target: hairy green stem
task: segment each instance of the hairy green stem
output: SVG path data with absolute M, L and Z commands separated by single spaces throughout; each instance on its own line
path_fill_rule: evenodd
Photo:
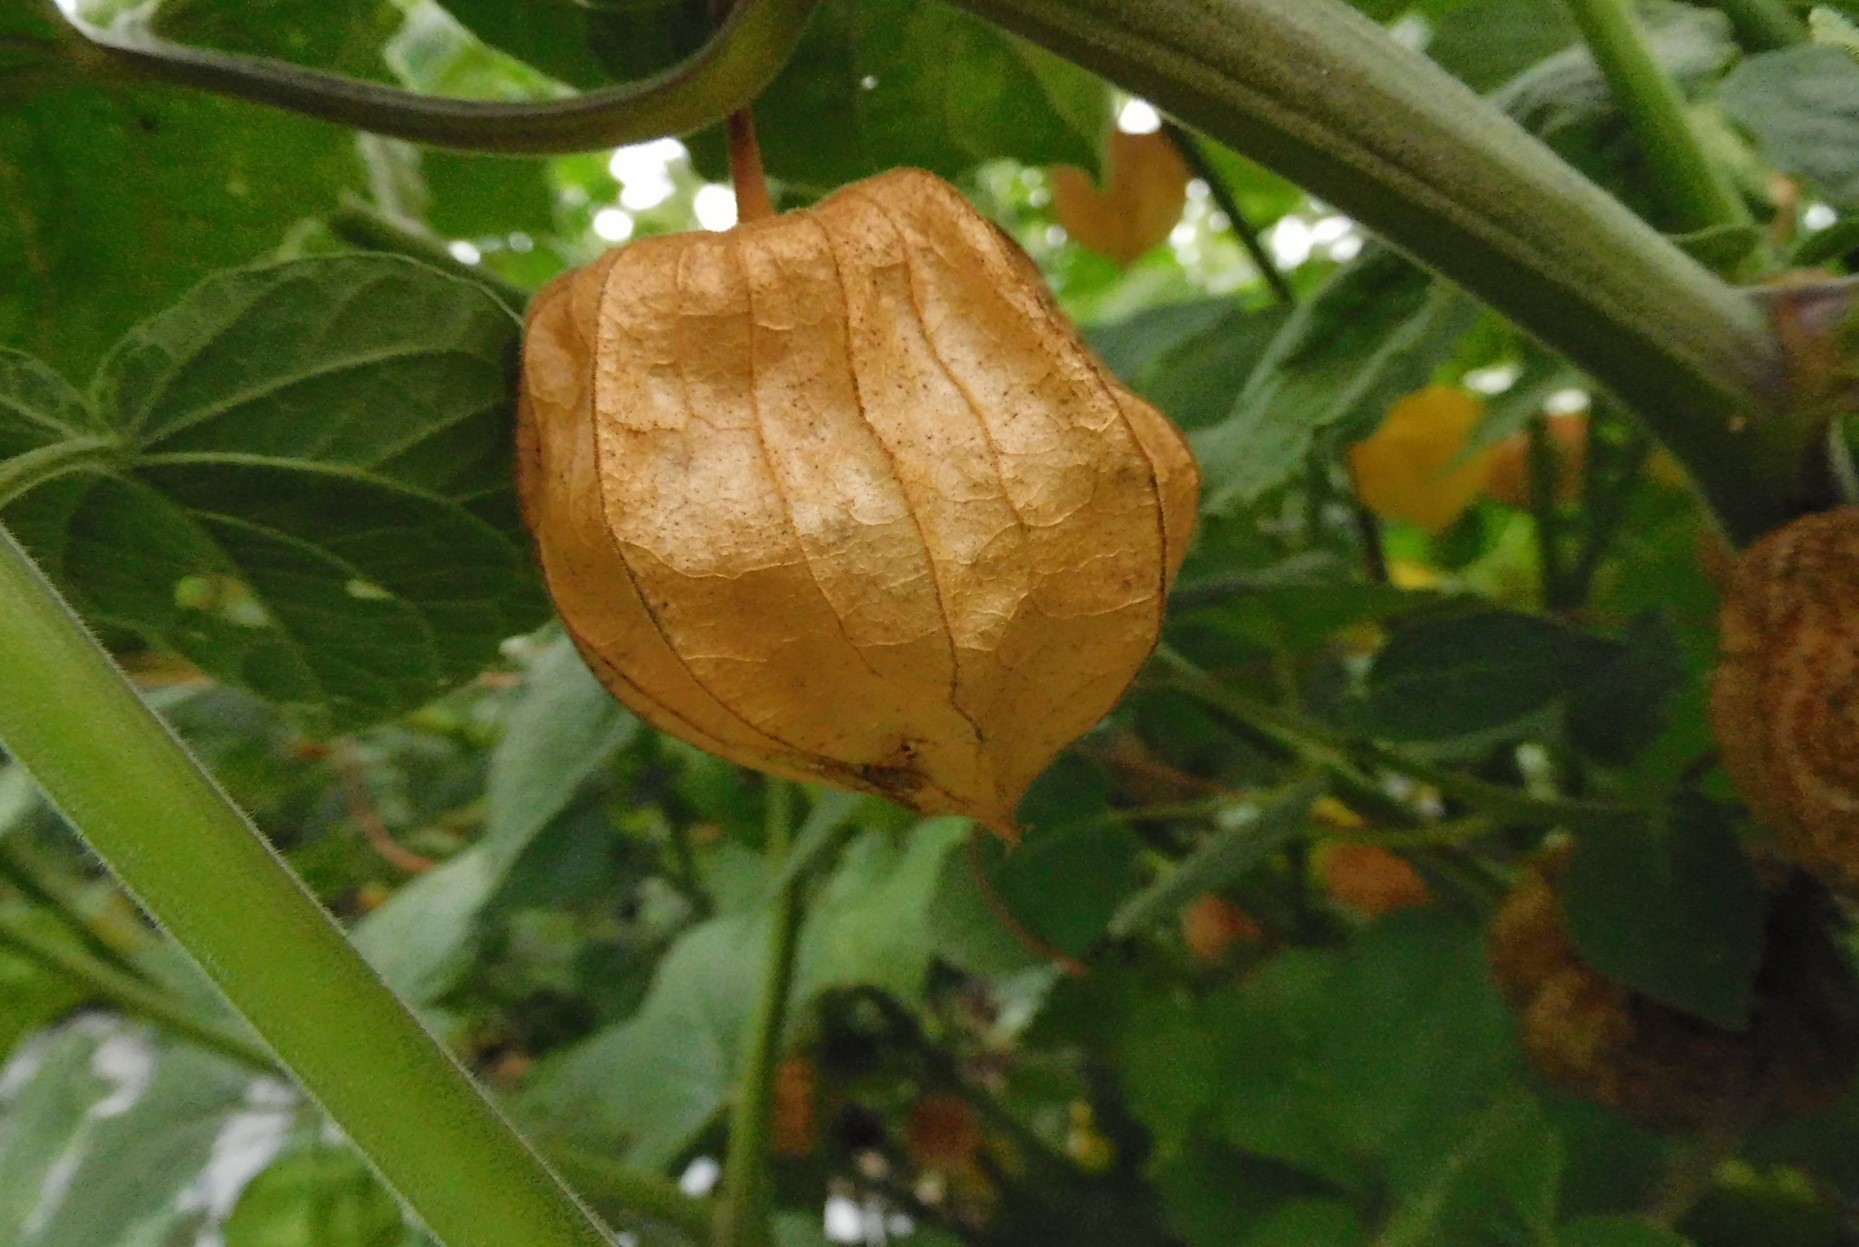
M 1338 0 L 955 0 L 961 6 L 1091 68 L 1184 122 L 1290 178 L 1483 299 L 1621 395 L 1689 467 L 1732 534 L 1746 539 L 1798 513 L 1818 423 L 1785 417 L 1787 378 L 1775 338 L 1755 302 L 1715 277 L 1464 85 Z
M 191 955 L 295 1077 L 446 1247 L 609 1247 L 608 1235 L 497 1112 L 466 1073 L 371 970 L 289 869 L 147 706 L 9 534 L 0 531 L 0 740 L 151 916 Z
M 1715 0 L 1716 6 L 1728 15 L 1741 42 L 1753 51 L 1775 50 L 1805 43 L 1811 38 L 1807 25 L 1781 0 Z
M 236 55 L 173 43 L 133 28 L 103 30 L 74 24 L 82 39 L 68 44 L 65 55 L 98 77 L 171 83 L 256 102 L 378 134 L 452 149 L 507 154 L 551 154 L 618 146 L 704 128 L 743 106 L 768 84 L 792 54 L 818 0 L 740 0 L 711 40 L 686 60 L 650 78 L 561 100 L 537 102 L 503 102 L 434 97 L 267 58 Z
M 793 983 L 805 879 L 797 876 L 781 880 L 773 899 L 765 974 L 751 1024 L 744 1036 L 737 1096 L 731 1115 L 727 1163 L 713 1239 L 714 1247 L 767 1247 L 770 1241 L 767 1161 L 772 1127 L 773 1094 L 788 1001 Z M 793 783 L 772 777 L 767 782 L 767 860 L 777 872 L 787 853 L 791 836 Z
M 1686 105 L 1677 85 L 1655 58 L 1645 31 L 1628 0 L 1563 0 L 1634 130 L 1680 233 L 1751 224 L 1751 216 L 1726 175 L 1709 160 L 1685 112 Z

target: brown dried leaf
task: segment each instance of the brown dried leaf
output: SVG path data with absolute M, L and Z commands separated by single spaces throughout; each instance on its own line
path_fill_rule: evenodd
M 1859 897 L 1859 509 L 1850 507 L 1803 517 L 1757 542 L 1736 563 L 1722 611 L 1722 651 L 1712 690 L 1711 715 L 1723 762 L 1755 815 L 1774 830 L 1784 850 L 1849 897 Z
M 1081 245 L 1126 266 L 1166 240 L 1183 213 L 1191 172 L 1171 140 L 1161 131 L 1138 134 L 1115 131 L 1109 140 L 1106 163 L 1108 181 L 1101 190 L 1086 172 L 1073 166 L 1056 166 L 1052 171 L 1054 215 L 1068 234 Z
M 520 418 L 519 485 L 549 586 L 567 626 L 603 682 L 649 722 L 723 756 L 773 773 L 884 794 L 928 812 L 961 812 L 1011 835 L 1013 809 L 1033 777 L 1115 703 L 1155 644 L 1167 588 L 1186 550 L 1198 496 L 1198 469 L 1177 429 L 1114 380 L 1080 342 L 1023 255 L 948 184 L 907 169 L 855 184 L 811 209 L 727 231 L 641 240 L 551 284 L 531 307 Z

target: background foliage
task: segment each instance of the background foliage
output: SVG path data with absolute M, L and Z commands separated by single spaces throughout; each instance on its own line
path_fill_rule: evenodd
M 1763 927 L 1731 790 L 1713 763 L 1701 706 L 1715 647 L 1714 533 L 1680 476 L 1572 367 L 1293 187 L 1213 144 L 1169 237 L 1124 269 L 1057 225 L 1051 167 L 1099 167 L 1112 126 L 1146 121 L 1096 78 L 934 0 L 826 0 L 795 60 L 757 107 L 770 173 L 787 205 L 899 163 L 949 176 L 1027 247 L 1113 368 L 1191 432 L 1207 470 L 1204 527 L 1175 597 L 1163 663 L 1029 795 L 1017 851 L 871 800 L 810 792 L 796 854 L 812 873 L 774 1140 L 783 1240 L 1089 1244 L 1831 1245 L 1859 1238 L 1859 1105 L 1724 1144 L 1660 1138 L 1551 1088 L 1527 1069 L 1482 954 L 1491 908 L 1545 834 L 1575 834 L 1569 921 L 1590 962 L 1655 999 L 1732 1029 L 1745 1020 Z M 612 154 L 505 160 L 418 149 L 203 95 L 83 81 L 34 49 L 47 29 L 16 5 L 0 16 L 0 513 L 388 979 L 454 1047 L 599 1201 L 601 1161 L 683 1176 L 695 1191 L 721 1148 L 777 867 L 762 855 L 764 782 L 641 726 L 602 692 L 548 620 L 509 491 L 511 377 L 522 294 L 613 241 L 720 221 L 718 136 Z M 0 1240 L 24 1247 L 400 1247 L 423 1238 L 311 1106 L 243 1049 L 211 992 L 142 920 L 12 766 L 0 777 Z M 148 17 L 165 35 L 454 94 L 539 99 L 660 69 L 703 38 L 703 6 L 668 0 L 303 4 L 165 0 Z M 1834 5 L 1814 11 L 1815 45 L 1751 52 L 1717 9 L 1660 0 L 1642 6 L 1658 52 L 1753 209 L 1774 262 L 1846 266 L 1859 239 L 1859 33 Z M 1531 0 L 1360 3 L 1657 225 L 1662 210 L 1640 149 L 1560 7 Z M 1507 495 L 1485 472 L 1442 517 L 1357 505 L 1360 477 L 1427 496 L 1433 471 L 1508 445 L 1542 482 Z M 1348 453 L 1410 395 L 1434 466 L 1418 476 Z M 1557 460 L 1544 411 L 1586 412 L 1581 461 Z M 641 1242 L 683 1241 L 671 1217 L 626 1222 Z M 1258 231 L 1283 289 L 1249 255 L 1241 231 Z M 1454 427 L 1433 397 L 1447 391 L 1471 417 Z

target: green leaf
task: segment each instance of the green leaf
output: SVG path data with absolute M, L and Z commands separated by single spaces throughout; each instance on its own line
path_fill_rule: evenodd
M 944 818 L 925 821 L 901 836 L 869 830 L 847 847 L 839 867 L 809 903 L 808 920 L 802 932 L 798 976 L 803 999 L 831 987 L 873 986 L 911 1005 L 921 999 L 932 956 L 928 925 L 929 909 L 941 878 L 944 862 L 964 842 L 970 825 L 963 819 Z
M 954 180 L 985 161 L 1004 157 L 1035 165 L 1068 163 L 1095 170 L 1111 119 L 1109 94 L 1099 79 L 1044 50 L 968 15 L 941 0 L 825 0 L 794 57 L 755 104 L 759 138 L 769 176 L 817 194 L 897 166 L 916 166 Z M 713 180 L 725 179 L 726 161 L 719 133 L 709 130 L 691 145 L 698 167 Z
M 1590 833 L 1578 839 L 1568 869 L 1563 900 L 1570 931 L 1584 959 L 1598 971 L 1660 1002 L 1727 1029 L 1746 1027 L 1756 972 L 1761 961 L 1765 903 L 1728 811 L 1697 798 L 1680 798 L 1662 820 Z
M 1377 658 L 1369 677 L 1363 717 L 1369 730 L 1390 739 L 1445 740 L 1470 736 L 1515 724 L 1550 707 L 1596 678 L 1625 649 L 1621 644 L 1539 616 L 1496 610 L 1473 610 L 1411 621 L 1401 628 Z
M 558 636 L 535 656 L 487 771 L 487 833 L 475 846 L 406 885 L 356 927 L 353 940 L 395 990 L 416 1003 L 431 1003 L 455 986 L 475 951 L 480 915 L 530 843 L 570 803 L 585 782 L 638 733 L 638 722 L 591 675 L 570 641 Z
M 1663 613 L 1647 613 L 1631 622 L 1622 635 L 1624 650 L 1597 670 L 1592 679 L 1574 692 L 1567 705 L 1567 731 L 1570 742 L 1589 757 L 1608 765 L 1624 766 L 1662 734 L 1670 720 L 1673 703 L 1686 679 L 1684 657 L 1674 628 Z
M 276 1160 L 246 1186 L 222 1231 L 225 1247 L 399 1247 L 407 1231 L 397 1203 L 357 1154 L 343 1147 L 313 1146 L 291 1152 Z
M 767 946 L 765 913 L 754 911 L 729 914 L 707 921 L 684 934 L 662 960 L 645 1001 L 633 1017 L 541 1062 L 516 1104 L 525 1120 L 599 1150 L 623 1149 L 626 1161 L 642 1168 L 662 1168 L 683 1150 L 720 1110 L 734 1078 L 740 1034 L 751 1009 L 761 971 L 760 959 L 748 952 Z
M 741 1028 L 747 1023 L 762 970 L 760 952 L 766 945 L 767 909 L 757 906 L 725 913 L 685 932 L 661 961 L 645 1000 L 632 1017 L 543 1062 L 520 1101 L 523 1111 L 544 1126 L 600 1148 L 623 1147 L 631 1164 L 660 1168 L 690 1143 L 724 1105 L 733 1088 Z M 918 824 L 904 836 L 869 830 L 849 846 L 837 868 L 809 903 L 800 946 L 793 1008 L 798 1009 L 827 989 L 873 986 L 911 1004 L 920 998 L 930 963 L 927 913 L 945 861 L 968 833 L 965 820 L 937 819 Z
M 1358 1247 L 1368 1241 L 1355 1210 L 1347 1204 L 1332 1200 L 1307 1200 L 1290 1203 L 1274 1210 L 1259 1221 L 1241 1241 L 1243 1247 Z
M 7 1067 L 9 1089 L 0 1095 L 0 1242 L 23 1244 L 26 1226 L 34 1217 L 50 1174 L 76 1145 L 91 1108 L 109 1094 L 112 1085 L 96 1071 L 95 1058 L 102 1039 L 99 1026 L 70 1025 L 40 1037 L 26 1055 L 35 1062 L 21 1084 L 13 1067 Z
M 1459 1137 L 1433 1166 L 1408 1179 L 1405 1196 L 1379 1237 L 1376 1247 L 1425 1247 L 1437 1243 L 1506 1247 L 1509 1243 L 1544 1242 L 1551 1236 L 1558 1201 L 1562 1162 L 1560 1141 L 1534 1100 L 1519 1090 L 1510 1092 L 1477 1117 L 1458 1128 Z
M 509 432 L 515 326 L 505 309 L 480 288 L 400 258 L 350 255 L 222 273 L 122 340 L 93 384 L 89 427 L 107 428 L 119 447 L 115 469 L 53 478 L 8 505 L 5 519 L 89 620 L 133 631 L 190 659 L 221 680 L 285 705 L 313 729 L 350 729 L 414 708 L 479 672 L 502 640 L 539 622 L 543 603 L 512 515 Z M 45 375 L 14 359 L 0 381 L 25 379 L 24 396 L 0 402 L 0 447 L 79 436 L 69 394 L 49 408 Z
M 583 90 L 605 85 L 619 79 L 639 78 L 666 67 L 701 45 L 710 27 L 708 4 L 674 0 L 626 6 L 576 3 L 572 0 L 534 0 L 516 5 L 503 0 L 444 0 L 444 7 L 479 39 L 556 79 Z
M 1209 1034 L 1220 1056 L 1215 1109 L 1228 1141 L 1354 1188 L 1379 1176 L 1399 1191 L 1416 1192 L 1463 1143 L 1467 1122 L 1489 1111 L 1494 1095 L 1511 1080 L 1514 1056 L 1508 1015 L 1488 982 L 1479 933 L 1449 915 L 1414 910 L 1382 921 L 1340 953 L 1301 952 L 1277 956 L 1209 1014 Z
M 1097 327 L 1089 335 L 1091 343 L 1133 390 L 1163 410 L 1182 429 L 1192 431 L 1224 420 L 1257 364 L 1291 313 L 1289 308 L 1247 309 L 1228 299 L 1156 307 L 1117 323 Z
M 1750 57 L 1724 80 L 1719 98 L 1730 115 L 1754 135 L 1765 158 L 1781 171 L 1807 180 L 1833 204 L 1850 209 L 1859 205 L 1859 64 L 1841 48 L 1803 45 Z
M 117 336 L 216 270 L 275 253 L 302 221 L 332 211 L 345 191 L 365 189 L 365 173 L 350 131 L 280 112 L 175 88 L 73 85 L 0 107 L 0 285 L 0 346 L 20 347 L 73 378 L 87 374 Z M 317 45 L 318 60 L 340 63 L 342 52 Z M 320 29 L 342 36 L 344 23 L 323 21 Z
M 1571 20 L 1562 7 L 1545 5 L 1536 0 L 1477 0 L 1461 5 L 1438 23 L 1426 52 L 1477 91 L 1490 91 L 1538 62 L 1569 46 L 1578 36 Z
M 1225 514 L 1291 479 L 1300 470 L 1320 433 L 1351 439 L 1370 433 L 1394 401 L 1426 383 L 1473 321 L 1476 307 L 1463 294 L 1436 281 L 1406 258 L 1378 248 L 1339 271 L 1288 319 L 1265 351 L 1226 418 L 1199 431 L 1192 440 L 1204 472 L 1205 510 Z
M 80 1098 L 57 1100 L 64 1112 L 65 1141 L 56 1158 L 64 1181 L 49 1183 L 44 1176 L 26 1186 L 28 1214 L 11 1224 L 0 1194 L 0 1240 L 12 1247 L 134 1247 L 149 1243 L 192 1242 L 205 1213 L 180 1199 L 210 1159 L 227 1120 L 244 1105 L 252 1074 L 216 1056 L 185 1046 L 156 1047 L 134 1031 L 119 1030 L 107 1040 L 112 1058 L 92 1061 L 115 1076 L 105 1084 L 117 1111 L 98 1112 L 94 1079 L 77 1076 Z M 0 1193 L 13 1189 L 8 1184 L 11 1144 L 0 1144 Z M 147 1060 L 154 1064 L 144 1083 L 139 1067 Z M 56 1075 L 42 1069 L 33 1084 Z
M 1106 927 L 1133 887 L 1136 843 L 1132 834 L 1122 826 L 1101 823 L 1072 827 L 1032 826 L 1020 846 L 1009 850 L 992 836 L 980 842 L 973 857 L 953 854 L 944 860 L 941 882 L 930 912 L 930 929 L 939 955 L 975 973 L 1008 973 L 1040 962 L 998 913 L 1003 908 L 1024 931 L 1068 955 L 1081 955 L 1105 933 Z M 994 896 L 990 898 L 975 877 L 975 859 Z
M 1108 925 L 1111 937 L 1122 938 L 1173 917 L 1187 903 L 1204 894 L 1223 889 L 1309 827 L 1309 811 L 1324 789 L 1318 780 L 1298 784 L 1243 822 L 1224 827 L 1208 838 L 1185 859 L 1120 907 Z
M 1691 1247 L 1693 1241 L 1673 1231 L 1636 1218 L 1620 1216 L 1596 1216 L 1581 1218 L 1562 1227 L 1554 1239 L 1555 1247 Z

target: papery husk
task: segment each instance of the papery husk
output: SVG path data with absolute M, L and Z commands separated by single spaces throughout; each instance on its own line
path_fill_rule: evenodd
M 964 813 L 1010 835 L 1017 800 L 1056 754 L 1110 710 L 1155 645 L 1166 595 L 1192 532 L 1200 479 L 1183 437 L 1160 413 L 1124 389 L 1081 343 L 1022 252 L 945 182 L 907 169 L 850 186 L 813 208 L 729 230 L 640 240 L 550 284 L 531 305 L 520 412 L 519 487 L 549 586 L 565 624 L 600 679 L 647 721 L 718 755 L 776 774 L 882 794 L 926 812 Z
M 1487 940 L 1493 979 L 1518 1018 L 1524 1052 L 1541 1073 L 1567 1090 L 1648 1127 L 1669 1132 L 1742 1131 L 1831 1107 L 1843 1097 L 1859 1064 L 1859 984 L 1831 928 L 1838 923 L 1829 895 L 1813 879 L 1774 860 L 1756 863 L 1768 903 L 1763 955 L 1755 980 L 1749 1026 L 1741 1031 L 1727 1030 L 1657 1002 L 1605 976 L 1583 960 L 1569 932 L 1560 896 L 1569 854 L 1564 844 L 1530 864 L 1494 919 Z
M 1859 898 L 1859 508 L 1849 507 L 1802 517 L 1751 546 L 1736 562 L 1723 603 L 1720 663 L 1713 680 L 1711 715 L 1723 762 L 1755 816 L 1773 830 L 1781 848 L 1848 898 Z

